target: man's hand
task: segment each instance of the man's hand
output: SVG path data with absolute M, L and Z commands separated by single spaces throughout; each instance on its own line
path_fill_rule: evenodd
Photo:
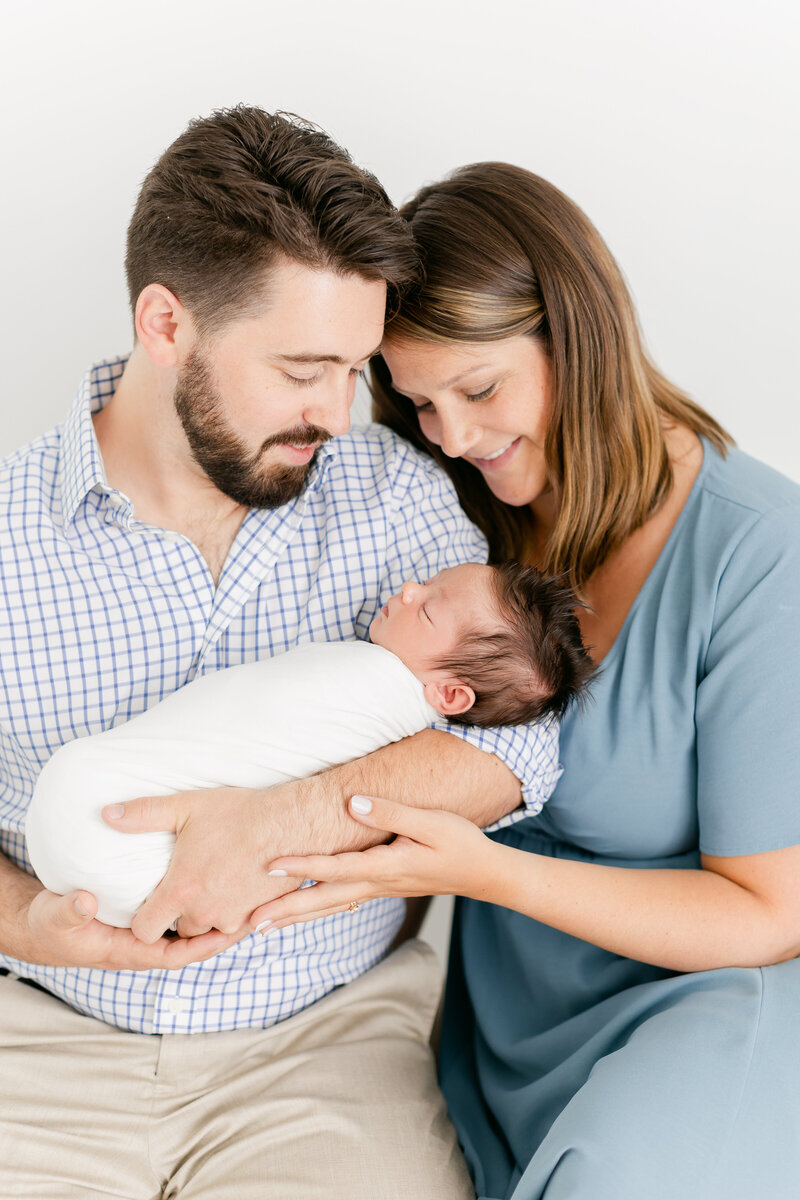
M 298 886 L 294 881 L 269 879 L 266 866 L 275 856 L 308 844 L 299 810 L 302 781 L 263 790 L 240 788 L 216 788 L 143 798 L 102 810 L 107 823 L 127 833 L 162 830 L 176 833 L 176 843 L 168 872 L 132 920 L 132 931 L 142 943 L 153 944 L 175 923 L 181 937 L 195 938 L 213 929 L 232 936 L 245 927 L 249 931 L 249 917 L 254 908 Z
M 110 970 L 176 969 L 213 957 L 250 931 L 243 928 L 233 937 L 216 932 L 192 939 L 161 938 L 151 945 L 140 942 L 130 930 L 113 928 L 94 919 L 97 908 L 96 899 L 87 891 L 74 891 L 64 896 L 59 896 L 43 888 L 38 880 L 17 870 L 4 860 L 4 874 L 13 875 L 13 899 L 4 912 L 3 950 L 12 957 L 23 961 L 46 965 L 88 967 Z
M 169 871 L 133 919 L 132 930 L 141 941 L 153 944 L 174 921 L 181 936 L 197 936 L 213 928 L 232 934 L 247 924 L 254 909 L 297 887 L 298 881 L 269 879 L 269 864 L 278 857 L 365 849 L 388 839 L 388 833 L 353 822 L 346 807 L 353 794 L 383 795 L 417 807 L 450 809 L 478 824 L 488 824 L 516 807 L 520 801 L 519 782 L 500 760 L 445 732 L 427 730 L 316 776 L 266 789 L 217 788 L 144 798 L 103 809 L 103 820 L 124 832 L 169 831 L 177 836 Z

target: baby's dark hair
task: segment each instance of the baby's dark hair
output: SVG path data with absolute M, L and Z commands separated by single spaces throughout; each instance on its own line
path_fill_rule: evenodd
M 572 700 L 583 695 L 596 670 L 581 639 L 580 626 L 574 610 L 581 605 L 572 589 L 557 577 L 544 575 L 534 568 L 510 560 L 493 567 L 493 579 L 499 613 L 505 627 L 495 632 L 472 631 L 467 635 L 457 653 L 436 663 L 437 669 L 443 669 L 473 689 L 476 703 L 466 712 L 451 719 L 478 726 L 525 725 L 548 717 L 561 720 Z

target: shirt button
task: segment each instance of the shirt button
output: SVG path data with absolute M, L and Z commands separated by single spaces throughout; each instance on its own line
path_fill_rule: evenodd
M 185 1012 L 188 1007 L 188 1002 L 179 996 L 175 996 L 167 1000 L 166 1005 L 167 1010 L 174 1014 L 181 1014 Z

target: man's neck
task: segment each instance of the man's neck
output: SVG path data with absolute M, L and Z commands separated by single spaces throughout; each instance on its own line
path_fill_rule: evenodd
M 206 559 L 216 580 L 247 509 L 217 490 L 195 462 L 172 401 L 175 384 L 175 372 L 155 367 L 139 346 L 132 353 L 112 399 L 92 418 L 109 485 L 127 496 L 133 504 L 136 518 L 150 525 L 173 530 L 191 539 Z

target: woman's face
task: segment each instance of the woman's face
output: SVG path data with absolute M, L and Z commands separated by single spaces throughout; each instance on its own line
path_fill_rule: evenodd
M 545 439 L 551 408 L 551 383 L 549 358 L 531 337 L 520 336 L 490 343 L 462 343 L 450 345 L 404 340 L 385 340 L 381 351 L 391 374 L 394 388 L 413 402 L 423 434 L 449 457 L 462 457 L 480 471 L 491 491 L 502 501 L 513 506 L 533 505 L 550 492 L 545 460 Z

